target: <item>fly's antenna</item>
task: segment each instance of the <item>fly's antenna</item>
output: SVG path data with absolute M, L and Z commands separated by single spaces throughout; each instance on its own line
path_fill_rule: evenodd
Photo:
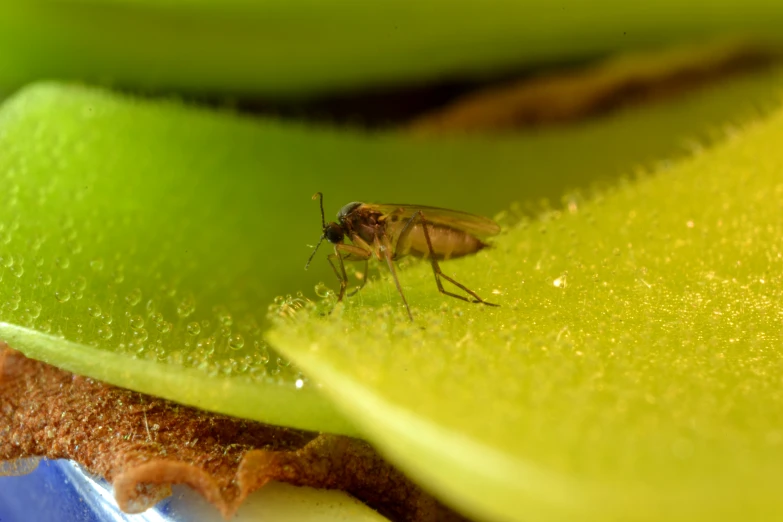
M 323 204 L 323 194 L 320 192 L 318 192 L 312 196 L 313 201 L 317 198 L 321 199 L 320 200 L 320 208 L 322 223 L 322 229 L 326 228 L 324 211 Z
M 309 258 L 305 268 L 306 271 L 308 269 L 310 264 L 322 242 L 325 238 L 325 235 L 322 235 L 319 240 L 319 241 L 310 257 Z
M 304 269 L 307 270 L 319 247 L 322 242 L 325 238 L 325 230 L 326 228 L 324 211 L 323 206 L 323 194 L 320 192 L 318 192 L 312 196 L 313 201 L 319 197 L 322 226 L 322 230 L 324 230 L 324 234 L 320 237 L 319 241 L 309 259 Z

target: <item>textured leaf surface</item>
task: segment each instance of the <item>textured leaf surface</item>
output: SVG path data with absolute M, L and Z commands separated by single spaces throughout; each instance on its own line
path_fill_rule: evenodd
M 783 516 L 783 505 L 777 492 L 783 468 L 783 414 L 781 328 L 783 293 L 783 113 L 778 112 L 767 122 L 754 125 L 720 145 L 659 174 L 628 183 L 586 202 L 575 198 L 564 210 L 514 228 L 496 241 L 496 248 L 443 266 L 445 272 L 503 306 L 499 309 L 467 304 L 438 295 L 428 265 L 405 270 L 400 277 L 417 321 L 410 325 L 390 281 L 376 282 L 323 319 L 318 313 L 334 305 L 327 300 L 314 310 L 282 320 L 267 338 L 326 387 L 329 394 L 371 440 L 414 477 L 472 515 L 500 520 L 774 520 Z

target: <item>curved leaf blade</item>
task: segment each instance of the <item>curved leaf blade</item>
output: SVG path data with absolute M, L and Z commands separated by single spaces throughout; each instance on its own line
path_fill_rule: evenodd
M 502 303 L 499 309 L 462 303 L 437 294 L 428 265 L 401 272 L 400 278 L 417 321 L 410 325 L 389 280 L 368 285 L 360 299 L 346 301 L 325 320 L 308 313 L 281 321 L 267 338 L 315 378 L 374 444 L 425 485 L 472 516 L 501 520 L 737 520 L 769 520 L 781 517 L 783 506 L 774 490 L 783 469 L 780 318 L 783 314 L 783 207 L 783 112 L 778 111 L 766 122 L 753 125 L 725 143 L 658 175 L 622 185 L 591 201 L 575 201 L 568 208 L 509 231 L 492 250 L 443 266 L 445 272 L 479 293 Z

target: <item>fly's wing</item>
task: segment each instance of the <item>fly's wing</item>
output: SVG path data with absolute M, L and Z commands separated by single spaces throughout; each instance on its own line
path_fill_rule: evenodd
M 458 230 L 480 238 L 492 237 L 500 232 L 500 226 L 492 219 L 459 211 L 428 206 L 399 204 L 365 204 L 370 208 L 377 211 L 391 219 L 397 216 L 401 225 L 406 220 L 411 218 L 416 212 L 420 211 L 424 218 L 429 224 L 443 226 Z

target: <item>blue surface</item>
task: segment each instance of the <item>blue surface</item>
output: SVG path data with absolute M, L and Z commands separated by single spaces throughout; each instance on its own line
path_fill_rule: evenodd
M 79 466 L 69 461 L 54 461 L 42 460 L 36 470 L 28 474 L 17 476 L 0 476 L 0 522 L 101 522 L 106 521 L 125 522 L 183 522 L 170 508 L 171 498 L 164 500 L 148 511 L 137 515 L 129 515 L 120 511 L 116 504 L 110 485 L 103 480 L 85 473 Z

